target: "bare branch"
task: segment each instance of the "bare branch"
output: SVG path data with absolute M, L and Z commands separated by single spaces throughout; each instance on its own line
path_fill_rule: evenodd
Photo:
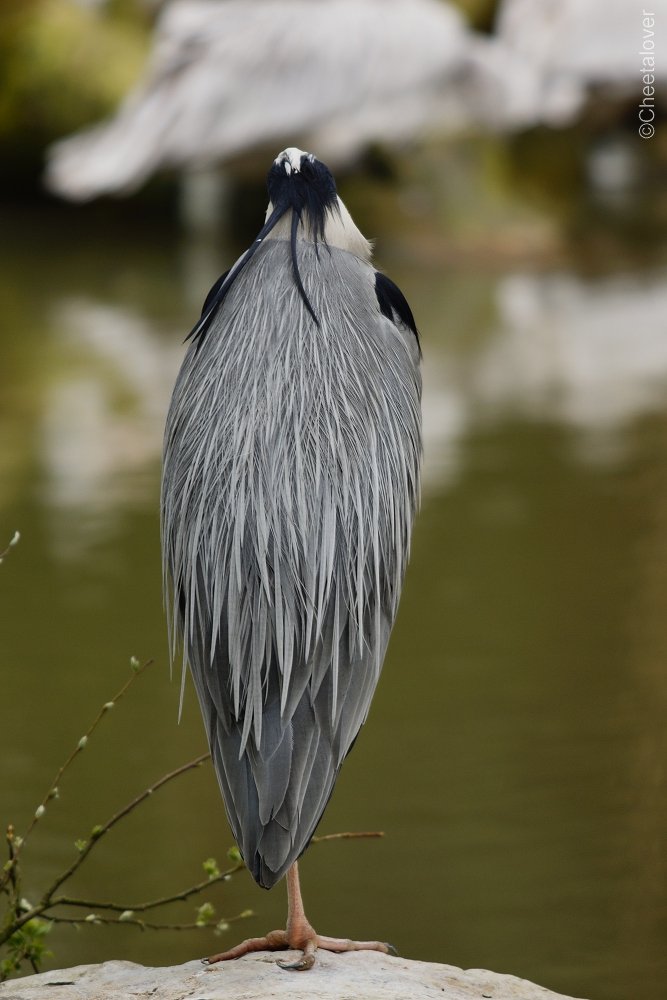
M 105 824 L 94 829 L 94 835 L 71 865 L 55 879 L 38 904 L 23 912 L 4 929 L 0 931 L 0 946 L 14 933 L 31 920 L 48 912 L 54 905 L 53 896 L 55 892 L 80 866 L 90 853 L 93 848 L 108 831 L 156 791 L 170 781 L 188 771 L 200 766 L 211 755 L 206 753 L 165 775 L 139 795 L 108 820 Z M 7 878 L 11 877 L 8 871 Z
M 11 549 L 17 545 L 19 541 L 21 536 L 19 531 L 15 531 L 14 534 L 6 547 L 0 554 L 0 563 L 2 563 L 7 555 L 8 555 Z
M 94 828 L 93 835 L 78 856 L 66 870 L 58 876 L 46 892 L 42 901 L 52 905 L 52 897 L 55 891 L 79 868 L 102 838 L 121 820 L 129 814 L 156 791 L 175 778 L 199 766 L 210 757 L 209 752 L 198 757 L 163 776 L 156 782 L 137 796 L 102 825 Z
M 108 926 L 137 926 L 144 930 L 186 930 L 213 929 L 221 923 L 228 924 L 234 923 L 247 918 L 251 913 L 243 912 L 232 917 L 224 917 L 210 922 L 170 923 L 155 923 L 129 918 L 122 920 L 100 916 L 94 912 L 88 916 L 95 919 L 85 919 L 55 916 L 47 918 L 53 922 L 80 926 L 84 924 L 96 924 Z
M 218 875 L 200 882 L 181 892 L 145 903 L 135 904 L 120 904 L 112 902 L 104 902 L 90 901 L 60 896 L 51 901 L 51 906 L 66 906 L 79 907 L 91 910 L 105 910 L 121 912 L 145 912 L 152 909 L 175 902 L 183 901 L 203 891 L 211 886 L 229 879 L 233 874 L 244 869 L 246 865 L 242 862 Z
M 319 843 L 329 841 L 349 839 L 381 838 L 385 835 L 383 831 L 363 831 L 361 832 L 345 832 L 315 836 L 312 839 L 311 843 Z
M 136 664 L 131 675 L 112 699 L 104 704 L 87 730 L 57 772 L 46 793 L 37 808 L 28 827 L 20 841 L 15 844 L 11 861 L 0 878 L 0 891 L 4 888 L 18 862 L 18 858 L 25 843 L 35 826 L 44 814 L 49 801 L 57 797 L 59 784 L 64 774 L 75 759 L 82 751 L 104 716 L 119 702 L 141 674 L 153 663 L 153 659 L 148 659 L 142 664 Z

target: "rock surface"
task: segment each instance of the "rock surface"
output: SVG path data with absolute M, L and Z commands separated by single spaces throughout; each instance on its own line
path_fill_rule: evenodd
M 89 965 L 35 975 L 0 985 L 0 1000 L 116 1000 L 274 1000 L 418 1000 L 573 1000 L 516 977 L 480 970 L 462 970 L 452 966 L 401 959 L 370 952 L 335 955 L 320 951 L 315 967 L 307 972 L 286 972 L 277 967 L 274 953 L 257 953 L 232 962 L 207 968 L 197 961 L 174 967 L 150 968 L 124 961 L 110 961 L 100 965 Z

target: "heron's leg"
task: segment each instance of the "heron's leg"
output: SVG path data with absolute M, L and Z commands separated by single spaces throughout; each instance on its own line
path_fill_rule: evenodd
M 298 866 L 298 862 L 294 862 L 286 874 L 288 905 L 288 912 L 286 933 L 287 947 L 302 950 L 301 958 L 291 963 L 278 962 L 279 966 L 284 969 L 306 970 L 313 966 L 318 945 L 318 936 L 306 917 L 301 893 Z
M 320 949 L 338 953 L 361 950 L 371 950 L 387 954 L 396 952 L 393 947 L 383 942 L 375 941 L 354 941 L 347 939 L 318 935 L 306 918 L 300 888 L 298 866 L 296 862 L 289 870 L 287 874 L 288 908 L 288 918 L 286 932 L 287 947 L 302 950 L 302 956 L 293 962 L 277 962 L 281 969 L 303 971 L 310 969 L 314 964 L 316 951 Z
M 311 969 L 315 961 L 315 954 L 318 949 L 339 953 L 350 951 L 369 950 L 390 954 L 396 953 L 392 946 L 380 941 L 355 941 L 318 935 L 306 917 L 301 894 L 298 867 L 296 861 L 287 872 L 288 913 L 286 930 L 272 931 L 264 937 L 248 939 L 228 951 L 210 957 L 204 960 L 206 965 L 237 958 L 254 951 L 293 949 L 302 951 L 301 956 L 292 962 L 277 962 L 281 969 L 303 971 Z
M 309 964 L 299 965 L 298 968 L 309 968 L 313 965 L 317 934 L 306 919 L 301 896 L 297 863 L 295 862 L 288 871 L 286 878 L 287 884 L 288 906 L 287 929 L 271 931 L 264 937 L 247 939 L 229 950 L 203 959 L 206 965 L 238 958 L 251 952 L 266 950 L 278 950 L 291 948 L 300 949 L 304 952 L 304 960 L 309 957 Z M 296 968 L 298 963 L 294 963 L 292 967 Z

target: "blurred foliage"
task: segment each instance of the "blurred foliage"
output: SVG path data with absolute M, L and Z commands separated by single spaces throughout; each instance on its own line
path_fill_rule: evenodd
M 44 146 L 58 137 L 110 113 L 137 78 L 144 63 L 148 37 L 146 20 L 138 6 L 128 3 L 110 5 L 100 9 L 84 7 L 69 0 L 3 0 L 0 16 L 0 178 L 9 183 L 32 187 L 39 176 Z
M 29 921 L 19 930 L 10 937 L 7 943 L 7 958 L 0 960 L 0 982 L 21 971 L 24 963 L 28 963 L 34 971 L 39 970 L 42 961 L 53 954 L 46 949 L 45 937 L 50 932 L 52 925 L 47 921 L 36 918 Z

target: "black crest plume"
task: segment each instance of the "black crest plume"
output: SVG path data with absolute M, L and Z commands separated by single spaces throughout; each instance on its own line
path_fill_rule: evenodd
M 293 157 L 297 150 L 289 150 L 279 155 L 270 168 L 267 178 L 267 187 L 273 210 L 253 243 L 236 265 L 217 280 L 207 295 L 200 318 L 186 338 L 201 342 L 210 325 L 213 317 L 235 280 L 254 255 L 261 244 L 288 211 L 293 210 L 290 237 L 290 250 L 295 283 L 302 299 L 314 321 L 319 325 L 319 321 L 305 290 L 298 267 L 297 246 L 298 225 L 302 224 L 308 228 L 316 247 L 321 242 L 326 245 L 325 230 L 327 214 L 339 211 L 335 181 L 329 168 L 310 154 L 301 152 L 299 164 L 295 164 Z

